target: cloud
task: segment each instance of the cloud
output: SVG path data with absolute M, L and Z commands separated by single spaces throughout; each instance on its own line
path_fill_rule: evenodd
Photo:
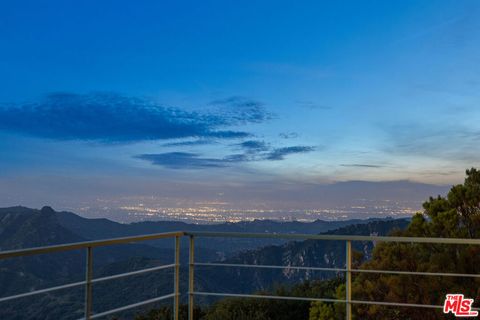
M 289 147 L 277 148 L 267 154 L 265 158 L 267 160 L 284 160 L 285 156 L 292 154 L 305 153 L 311 152 L 315 150 L 315 147 L 309 146 L 293 146 Z
M 381 150 L 394 155 L 400 155 L 417 156 L 436 159 L 457 160 L 465 161 L 470 163 L 478 161 L 478 155 L 480 151 L 480 131 L 477 129 L 454 124 L 450 125 L 440 124 L 436 125 L 432 124 L 409 123 L 398 125 L 381 125 L 385 131 L 390 143 Z
M 223 118 L 232 122 L 240 124 L 251 123 L 260 123 L 273 118 L 273 114 L 266 111 L 262 103 L 248 98 L 237 96 L 211 101 L 209 105 L 217 107 L 215 111 L 216 114 L 221 114 Z
M 134 158 L 148 161 L 155 165 L 159 165 L 171 169 L 191 169 L 214 168 L 221 168 L 230 166 L 235 163 L 250 161 L 254 160 L 245 154 L 234 154 L 221 158 L 205 158 L 196 153 L 182 152 L 167 152 L 169 153 L 151 154 L 144 154 L 135 156 Z
M 248 153 L 256 153 L 269 150 L 269 148 L 268 144 L 263 141 L 253 140 L 247 140 L 237 145 L 244 149 Z
M 175 147 L 188 146 L 207 145 L 218 143 L 214 140 L 208 140 L 204 139 L 206 140 L 199 140 L 187 141 L 173 142 L 162 144 L 163 147 Z
M 238 144 L 244 149 L 246 153 L 255 157 L 255 160 L 283 160 L 285 156 L 292 154 L 301 153 L 305 153 L 310 152 L 315 150 L 315 147 L 311 146 L 294 146 L 278 148 L 271 148 L 269 144 L 265 143 L 264 141 L 252 140 L 248 140 Z
M 163 166 L 167 168 L 176 169 L 187 169 L 210 168 L 216 168 L 225 167 L 226 165 L 222 159 L 202 158 L 198 154 L 194 153 L 180 152 L 168 152 L 170 153 L 154 154 L 145 154 L 139 155 L 134 158 L 136 158 L 148 161 L 155 165 L 159 165 Z
M 398 44 L 407 41 L 423 41 L 436 39 L 441 42 L 452 43 L 459 45 L 461 40 L 464 39 L 466 34 L 472 34 L 478 25 L 475 15 L 468 14 L 468 15 L 457 16 L 446 19 L 442 19 L 441 22 L 424 26 L 416 29 L 414 33 L 409 34 L 401 38 L 396 39 L 392 44 Z
M 278 148 L 273 149 L 263 141 L 250 140 L 240 144 L 246 150 L 243 159 L 246 159 L 243 161 L 266 161 L 264 160 L 273 161 L 284 160 L 287 155 L 303 153 L 314 151 L 316 147 L 310 146 L 294 146 Z
M 299 134 L 295 132 L 283 132 L 285 133 L 280 133 L 279 136 L 280 138 L 287 139 L 291 139 L 298 138 L 299 136 Z
M 247 132 L 232 130 L 232 127 L 252 123 L 259 123 L 269 119 L 269 115 L 259 102 L 243 98 L 233 97 L 217 103 L 222 105 L 221 110 L 212 110 L 201 113 L 185 111 L 180 108 L 166 107 L 149 100 L 110 93 L 77 94 L 69 93 L 57 93 L 49 95 L 39 102 L 26 104 L 12 104 L 0 106 L 0 131 L 12 132 L 56 140 L 77 140 L 109 142 L 130 142 L 154 140 L 186 138 L 219 138 L 224 139 L 245 138 L 251 135 Z
M 340 166 L 345 167 L 350 167 L 367 168 L 382 168 L 386 167 L 382 165 L 362 164 L 359 164 L 355 163 L 353 164 L 340 164 Z
M 172 169 L 191 169 L 214 168 L 219 168 L 228 167 L 234 164 L 247 162 L 260 161 L 273 161 L 284 160 L 285 156 L 292 154 L 310 152 L 314 150 L 314 147 L 304 146 L 294 146 L 292 147 L 278 148 L 268 152 L 251 153 L 249 152 L 228 155 L 222 158 L 210 158 L 202 157 L 200 154 L 187 152 L 171 152 L 156 154 L 143 154 L 135 156 L 135 158 L 151 162 L 150 163 Z
M 226 156 L 222 161 L 223 161 L 226 163 L 244 162 L 251 161 L 255 161 L 257 160 L 253 157 L 249 155 L 244 153 L 245 154 L 234 154 Z

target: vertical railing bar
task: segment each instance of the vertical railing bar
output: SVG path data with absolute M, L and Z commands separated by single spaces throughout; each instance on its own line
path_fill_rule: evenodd
M 351 296 L 352 290 L 351 286 L 352 278 L 352 252 L 351 241 L 347 239 L 346 244 L 346 320 L 351 320 L 352 318 L 352 311 Z
M 174 320 L 179 320 L 179 307 L 180 291 L 179 287 L 180 281 L 180 237 L 176 235 L 175 240 L 175 255 L 174 288 Z
M 188 305 L 188 320 L 193 320 L 194 318 L 194 260 L 195 262 L 194 255 L 194 236 L 190 235 L 189 257 L 189 284 Z
M 93 267 L 93 248 L 89 246 L 88 248 L 87 246 L 86 263 L 86 272 L 85 295 L 85 320 L 90 320 L 91 318 L 92 306 L 92 289 Z

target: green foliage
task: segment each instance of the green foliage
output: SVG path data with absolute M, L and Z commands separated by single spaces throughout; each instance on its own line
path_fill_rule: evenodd
M 311 306 L 309 316 L 309 320 L 336 320 L 335 313 L 333 305 L 323 302 L 313 302 Z
M 208 320 L 288 320 L 307 320 L 311 311 L 311 304 L 307 301 L 298 301 L 263 299 L 241 298 L 229 298 L 218 301 L 208 308 L 201 309 L 198 306 L 194 313 L 195 319 Z M 346 294 L 338 289 L 344 280 L 341 278 L 335 278 L 331 280 L 310 282 L 308 281 L 289 288 L 285 287 L 279 287 L 272 293 L 257 293 L 260 294 L 271 294 L 281 296 L 285 296 L 319 298 L 333 298 L 339 294 Z M 158 320 L 171 319 L 172 315 L 171 307 L 163 307 L 137 317 L 136 320 Z M 180 320 L 187 320 L 186 306 L 182 306 L 180 313 Z
M 316 302 L 312 302 L 309 315 L 309 320 L 338 320 L 345 319 L 345 304 L 343 303 Z M 345 286 L 346 284 L 342 283 L 337 285 L 337 287 L 332 289 L 335 291 L 335 298 L 339 300 L 344 300 L 346 295 Z M 344 281 L 342 278 L 342 282 Z
M 453 186 L 446 197 L 431 198 L 423 204 L 424 212 L 415 215 L 407 229 L 395 234 L 400 236 L 417 237 L 477 238 L 480 234 L 480 173 L 477 169 L 466 170 L 467 175 L 464 184 Z M 469 297 L 476 299 L 480 298 L 478 288 L 480 283 L 478 279 L 454 277 L 364 274 L 357 275 L 353 284 L 354 299 L 424 304 L 442 305 L 446 293 L 462 293 Z M 480 248 L 476 246 L 394 243 L 379 243 L 373 251 L 372 259 L 361 266 L 365 269 L 431 272 L 470 273 L 476 274 L 480 273 Z M 401 320 L 416 319 L 444 319 L 444 315 L 439 311 L 427 310 L 419 308 L 390 307 L 367 305 L 358 305 L 355 309 L 357 315 L 362 319 L 397 319 Z
M 406 230 L 393 232 L 396 236 L 421 237 L 477 238 L 480 234 L 480 171 L 473 169 L 465 171 L 467 175 L 464 184 L 453 186 L 446 197 L 431 198 L 423 204 L 424 212 L 416 214 L 412 219 Z M 476 246 L 443 245 L 433 244 L 384 243 L 378 243 L 373 251 L 371 259 L 363 263 L 362 253 L 354 252 L 354 267 L 360 269 L 479 274 L 480 270 L 480 248 Z M 353 298 L 357 300 L 442 305 L 446 293 L 462 293 L 476 300 L 480 299 L 480 280 L 470 278 L 422 276 L 360 273 L 354 274 L 353 289 Z M 345 304 L 339 303 L 316 302 L 310 303 L 263 299 L 225 299 L 213 305 L 205 314 L 204 320 L 274 320 L 308 319 L 313 320 L 336 320 L 345 318 Z M 421 320 L 446 319 L 441 310 L 354 304 L 354 318 L 359 319 Z M 341 277 L 330 281 L 307 283 L 295 286 L 291 289 L 279 288 L 275 294 L 282 295 L 345 299 L 345 286 Z M 140 320 L 159 320 L 164 318 L 144 318 Z
M 224 299 L 213 305 L 207 313 L 205 320 L 221 320 L 225 319 L 240 320 L 280 320 L 303 319 L 308 319 L 309 315 L 310 303 L 306 301 L 272 300 L 271 299 Z M 280 287 L 274 291 L 273 295 L 283 296 L 304 297 L 330 297 L 339 283 L 340 279 L 335 279 L 328 281 L 308 282 L 308 281 L 290 288 Z
M 171 306 L 163 306 L 163 307 L 156 309 L 151 310 L 146 314 L 135 317 L 135 320 L 169 320 L 173 319 L 173 311 Z M 179 312 L 179 320 L 188 320 L 188 305 L 180 305 Z M 205 312 L 201 308 L 197 306 L 194 310 L 194 320 L 198 320 L 201 319 L 205 316 Z

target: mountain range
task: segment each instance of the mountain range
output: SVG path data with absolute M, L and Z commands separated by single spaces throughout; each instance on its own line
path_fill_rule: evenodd
M 159 232 L 179 231 L 264 232 L 289 233 L 370 234 L 388 234 L 392 229 L 405 227 L 408 220 L 378 219 L 328 222 L 319 220 L 311 223 L 291 222 L 257 221 L 208 225 L 196 225 L 179 222 L 148 222 L 121 224 L 105 219 L 86 219 L 69 212 L 57 212 L 48 206 L 39 210 L 22 207 L 0 208 L 0 250 L 7 250 Z M 341 267 L 344 263 L 344 244 L 336 242 L 302 241 L 290 241 L 271 239 L 210 239 L 206 242 L 199 238 L 196 259 L 204 262 L 213 261 L 227 263 Z M 0 261 L 0 275 L 1 297 L 62 284 L 84 280 L 85 252 L 73 251 L 11 259 Z M 300 281 L 327 278 L 333 276 L 323 273 L 301 271 L 290 269 L 264 270 L 241 268 L 231 269 L 206 267 L 196 272 L 196 289 L 200 291 L 235 292 L 251 293 L 255 291 L 271 289 L 275 284 L 290 284 Z M 94 278 L 172 263 L 173 259 L 173 240 L 161 240 L 99 248 L 94 249 Z M 149 273 L 94 285 L 94 310 L 98 312 L 161 295 L 171 293 L 173 285 L 172 269 Z M 83 287 L 53 292 L 3 303 L 0 312 L 0 319 L 34 319 L 40 317 L 46 319 L 76 319 L 83 315 Z M 353 248 L 364 253 L 366 259 L 374 244 L 356 243 Z M 186 242 L 182 247 L 182 265 L 186 260 Z M 186 291 L 186 281 L 181 281 L 182 292 Z M 182 267 L 181 272 L 185 275 L 186 269 Z

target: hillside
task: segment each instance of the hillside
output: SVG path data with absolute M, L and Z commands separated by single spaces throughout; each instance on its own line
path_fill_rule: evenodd
M 144 233 L 173 231 L 181 227 L 192 230 L 211 230 L 215 231 L 286 232 L 319 233 L 323 230 L 349 223 L 317 221 L 312 223 L 258 221 L 207 226 L 203 225 L 191 225 L 175 222 L 153 222 L 124 225 L 104 219 L 86 219 L 67 212 L 56 212 L 48 207 L 38 210 L 19 207 L 0 209 L 0 247 L 5 250 L 48 245 Z M 343 266 L 344 244 L 331 242 L 327 244 L 314 241 L 282 242 L 276 246 L 263 241 L 253 242 L 232 240 L 226 243 L 224 239 L 210 240 L 198 246 L 197 261 L 214 261 L 219 259 L 224 262 L 231 263 L 313 266 Z M 84 276 L 85 252 L 76 251 L 16 259 L 8 259 L 0 262 L 0 285 L 4 296 L 82 280 Z M 330 277 L 325 274 L 281 270 L 227 269 L 203 269 L 199 268 L 196 274 L 196 286 L 199 291 L 238 292 L 251 292 L 262 289 L 270 289 L 276 283 L 288 284 L 309 279 Z M 144 244 L 132 244 L 94 249 L 95 278 L 165 264 L 173 262 L 172 241 L 168 243 L 151 242 Z M 171 269 L 97 284 L 94 288 L 95 300 L 94 310 L 98 312 L 171 292 L 173 275 Z M 20 299 L 0 305 L 0 319 L 29 319 L 41 317 L 45 319 L 75 319 L 81 316 L 83 305 L 83 288 L 79 287 L 55 293 Z M 407 220 L 375 220 L 326 231 L 335 234 L 386 234 L 394 228 L 403 228 Z M 355 244 L 355 248 L 369 254 L 372 244 Z M 182 292 L 186 291 L 186 280 L 183 276 L 181 284 Z M 186 261 L 187 250 L 182 250 L 182 261 Z M 225 260 L 225 252 L 231 253 Z M 182 273 L 187 272 L 183 266 Z M 20 315 L 18 309 L 24 310 Z
M 183 230 L 184 231 L 242 232 L 265 233 L 295 233 L 316 234 L 340 228 L 349 225 L 367 223 L 373 221 L 380 221 L 385 219 L 374 218 L 363 220 L 358 219 L 337 221 L 330 221 L 318 220 L 311 222 L 301 222 L 295 221 L 281 222 L 269 220 L 260 220 L 215 224 L 191 224 L 174 221 L 150 221 L 127 224 L 118 223 L 104 218 L 88 219 L 70 212 L 58 212 L 48 207 L 39 210 L 17 206 L 19 207 L 0 208 L 0 217 L 11 216 L 26 218 L 37 217 L 40 212 L 50 211 L 56 224 L 71 235 L 64 240 L 58 238 L 58 243 L 74 242 L 83 240 L 74 240 L 72 236 L 83 239 L 94 240 L 137 235 Z M 207 239 L 198 239 L 196 245 L 201 251 L 206 251 L 209 256 L 212 249 L 221 257 L 229 257 L 232 253 L 242 250 L 254 249 L 266 245 L 277 245 L 285 243 L 285 239 Z M 158 240 L 144 243 L 153 246 L 168 249 L 172 248 L 172 240 Z M 42 244 L 33 238 L 30 245 L 21 241 L 19 247 L 37 246 Z M 185 242 L 181 246 L 185 248 L 189 245 Z
M 278 246 L 268 246 L 258 249 L 239 252 L 231 258 L 227 259 L 224 263 L 241 264 L 251 264 L 285 266 L 316 267 L 345 268 L 345 241 L 330 241 L 306 240 L 304 241 L 292 241 Z M 247 293 L 260 290 L 270 290 L 277 284 L 289 284 L 298 283 L 308 280 L 331 278 L 336 273 L 330 272 L 289 269 L 230 268 L 218 267 L 203 267 L 204 271 L 197 271 L 197 277 L 200 273 L 207 279 L 215 278 L 215 282 L 204 281 L 207 290 L 216 290 L 217 283 L 222 284 L 228 283 L 230 285 L 224 287 L 228 292 Z M 350 235 L 387 235 L 394 230 L 406 228 L 409 222 L 406 218 L 386 221 L 375 221 L 364 224 L 357 224 L 344 227 L 321 234 Z M 353 249 L 363 255 L 363 260 L 369 260 L 374 244 L 371 242 L 352 242 Z

